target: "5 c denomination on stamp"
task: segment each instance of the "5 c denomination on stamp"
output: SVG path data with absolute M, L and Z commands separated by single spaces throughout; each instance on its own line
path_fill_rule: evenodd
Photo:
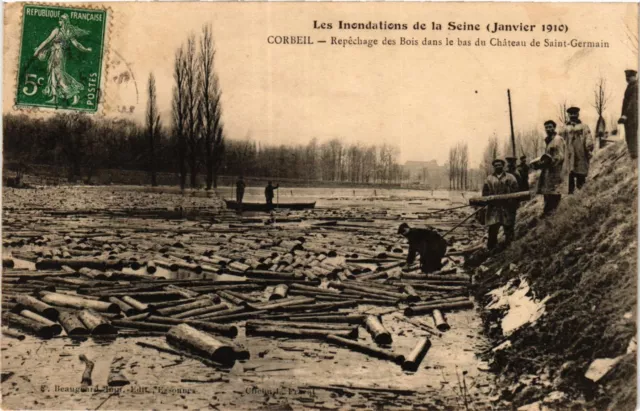
M 93 112 L 97 111 L 100 96 L 105 35 L 107 16 L 107 10 L 67 7 L 32 5 L 25 5 L 23 11 L 22 39 L 20 53 L 16 100 L 17 106 L 32 106 Z

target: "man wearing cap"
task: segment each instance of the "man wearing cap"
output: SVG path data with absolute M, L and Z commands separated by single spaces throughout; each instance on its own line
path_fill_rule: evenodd
M 594 149 L 594 141 L 589 127 L 579 119 L 580 108 L 576 107 L 570 107 L 567 111 L 569 118 L 569 122 L 563 130 L 561 136 L 565 139 L 566 149 L 565 165 L 569 174 L 569 194 L 573 194 L 575 188 L 581 189 L 585 182 L 588 173 L 590 160 Z
M 544 124 L 546 134 L 545 143 L 546 143 L 545 154 L 539 166 L 535 167 L 542 170 L 539 178 L 536 192 L 543 195 L 544 201 L 544 208 L 543 215 L 547 216 L 553 213 L 560 203 L 561 197 L 560 187 L 563 181 L 563 167 L 565 156 L 565 141 L 556 132 L 556 123 L 552 120 L 548 120 Z
M 447 244 L 443 237 L 434 230 L 426 228 L 410 228 L 408 224 L 402 223 L 398 229 L 398 233 L 404 236 L 409 241 L 409 250 L 406 262 L 406 267 L 409 267 L 415 261 L 416 253 L 420 253 L 420 262 L 422 273 L 428 273 L 439 270 L 443 267 L 441 261 L 446 252 Z
M 485 224 L 488 228 L 488 239 L 487 248 L 492 249 L 496 247 L 497 243 L 497 237 L 501 225 L 504 231 L 506 244 L 509 244 L 514 238 L 515 213 L 511 211 L 514 205 L 518 203 L 514 201 L 493 202 L 487 206 Z M 494 173 L 488 176 L 484 184 L 482 191 L 482 196 L 488 196 L 514 193 L 519 191 L 518 183 L 514 175 L 504 172 L 505 161 L 501 159 L 495 159 L 492 163 L 494 169 Z
M 525 154 L 520 157 L 520 162 L 517 167 L 517 170 L 520 176 L 519 187 L 520 191 L 529 191 L 530 188 L 529 183 L 529 167 L 527 163 L 527 158 Z
M 636 159 L 637 155 L 638 111 L 638 92 L 637 71 L 633 70 L 625 70 L 627 84 L 623 100 L 621 116 L 617 123 L 624 124 L 626 141 L 631 158 Z

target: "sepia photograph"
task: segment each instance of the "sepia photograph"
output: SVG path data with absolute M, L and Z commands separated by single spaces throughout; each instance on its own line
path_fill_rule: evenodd
M 637 401 L 638 156 L 638 3 L 178 2 L 15 2 L 3 4 L 2 137 L 1 409 L 37 410 L 519 410 L 635 410 Z

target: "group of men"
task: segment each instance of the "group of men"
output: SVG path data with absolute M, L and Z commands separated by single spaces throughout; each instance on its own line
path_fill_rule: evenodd
M 530 166 L 541 171 L 535 193 L 543 195 L 544 201 L 543 217 L 553 213 L 561 202 L 561 187 L 568 175 L 568 195 L 583 187 L 586 181 L 594 148 L 594 141 L 589 127 L 580 120 L 580 107 L 570 107 L 567 111 L 569 121 L 560 131 L 556 131 L 557 124 L 551 119 L 544 123 L 546 135 L 545 140 L 545 154 Z M 488 176 L 483 187 L 482 195 L 487 196 L 514 193 L 520 191 L 528 191 L 528 168 L 525 158 L 521 158 L 521 165 L 515 168 L 515 157 L 507 158 L 507 168 L 505 172 L 505 161 L 498 159 L 493 160 L 494 173 Z M 631 158 L 637 159 L 638 107 L 638 95 L 637 70 L 625 70 L 627 84 L 622 107 L 622 114 L 618 122 L 624 125 L 626 142 Z M 486 208 L 485 223 L 488 228 L 488 248 L 493 249 L 497 244 L 497 236 L 501 225 L 505 235 L 506 246 L 514 239 L 514 229 L 518 204 L 517 200 L 507 200 L 491 204 Z

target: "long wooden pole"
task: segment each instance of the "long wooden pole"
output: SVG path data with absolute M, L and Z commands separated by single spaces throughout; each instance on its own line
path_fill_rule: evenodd
M 509 111 L 510 121 L 511 138 L 512 146 L 512 151 L 513 157 L 516 157 L 516 154 L 515 139 L 513 121 L 512 109 L 511 102 L 510 91 L 509 89 L 507 90 L 508 98 Z

